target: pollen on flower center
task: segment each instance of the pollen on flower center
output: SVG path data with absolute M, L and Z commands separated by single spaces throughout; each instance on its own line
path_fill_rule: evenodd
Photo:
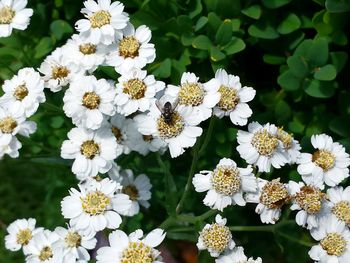
M 294 197 L 294 199 L 300 207 L 308 213 L 310 214 L 314 214 L 320 211 L 320 210 L 322 206 L 322 200 L 324 199 L 325 195 L 325 194 L 321 192 L 318 188 L 311 186 L 303 186 L 300 190 Z
M 339 220 L 344 221 L 349 227 L 350 225 L 350 202 L 348 201 L 341 201 L 334 205 L 334 206 L 332 209 L 332 211 L 336 216 Z
M 153 136 L 151 135 L 143 135 L 142 137 L 144 141 L 149 142 L 151 142 L 153 140 Z
M 68 232 L 68 233 L 64 239 L 67 246 L 68 247 L 72 248 L 76 248 L 80 246 L 81 244 L 82 239 L 81 235 L 76 232 Z
M 29 93 L 27 88 L 25 84 L 22 84 L 15 88 L 13 95 L 17 100 L 22 101 L 28 94 Z
M 219 102 L 218 105 L 221 110 L 226 111 L 234 110 L 238 104 L 239 102 L 239 98 L 237 95 L 237 91 L 234 89 L 223 85 L 219 87 L 219 92 L 221 95 L 221 97 Z
M 214 223 L 209 228 L 201 230 L 200 236 L 201 236 L 206 247 L 210 249 L 214 250 L 219 253 L 223 252 L 228 246 L 232 238 L 232 235 L 228 227 Z
M 320 244 L 322 248 L 326 251 L 328 255 L 331 255 L 340 256 L 345 252 L 347 243 L 343 236 L 337 233 L 329 233 L 325 238 L 320 241 Z
M 79 46 L 79 48 L 80 52 L 84 54 L 85 55 L 90 55 L 96 53 L 97 46 L 90 43 L 86 43 L 88 44 L 83 44 Z
M 335 163 L 335 157 L 330 151 L 326 150 L 317 150 L 312 156 L 312 161 L 317 165 L 323 169 L 325 171 L 327 171 L 333 167 L 334 167 Z
M 134 201 L 138 199 L 139 195 L 138 188 L 137 190 L 136 186 L 132 185 L 128 185 L 124 187 L 123 186 L 122 192 L 130 197 L 131 200 Z
M 88 140 L 88 141 L 83 142 L 80 148 L 80 150 L 81 154 L 85 156 L 88 159 L 92 159 L 97 155 L 100 153 L 100 149 L 99 145 L 92 140 Z
M 21 231 L 20 229 L 16 236 L 16 242 L 21 245 L 28 245 L 29 242 L 32 238 L 32 234 L 31 230 L 27 229 L 22 229 Z
M 140 243 L 134 242 L 129 242 L 129 244 L 127 248 L 123 251 L 122 256 L 121 263 L 151 263 L 155 260 L 152 253 L 153 251 L 152 247 L 148 246 L 141 242 Z
M 67 67 L 63 66 L 56 66 L 58 67 L 53 67 L 52 70 L 52 75 L 53 79 L 61 79 L 67 77 L 69 73 L 69 69 L 68 71 Z
M 268 131 L 264 129 L 264 130 L 258 132 L 254 134 L 254 135 L 251 142 L 252 146 L 257 150 L 259 154 L 267 156 L 271 156 L 275 151 L 278 146 L 278 140 L 275 136 L 271 135 Z
M 91 27 L 94 28 L 100 28 L 105 25 L 110 24 L 111 20 L 111 14 L 108 12 L 104 10 L 101 10 L 94 13 L 94 14 L 90 16 L 89 21 L 90 19 Z
M 139 54 L 140 43 L 138 41 L 134 36 L 126 36 L 128 37 L 124 37 L 119 43 L 119 55 L 125 58 L 134 58 L 138 56 Z
M 117 142 L 121 142 L 123 138 L 122 132 L 121 131 L 118 127 L 112 126 L 111 131 L 112 129 L 112 132 L 115 137 L 117 141 Z
M 12 133 L 17 126 L 17 122 L 11 117 L 6 117 L 2 119 L 0 119 L 0 131 L 5 134 L 9 134 Z
M 101 100 L 99 96 L 94 92 L 86 92 L 83 97 L 82 100 L 82 105 L 89 109 L 97 109 L 100 104 Z
M 137 79 L 131 79 L 124 83 L 123 84 L 123 93 L 129 94 L 132 99 L 137 100 L 143 98 L 147 89 L 147 87 L 145 83 L 141 80 Z
M 264 187 L 262 188 L 262 192 L 260 198 L 260 202 L 266 206 L 270 209 L 278 209 L 282 207 L 285 204 L 289 197 L 288 191 L 287 190 L 283 183 L 279 182 L 279 178 L 266 183 Z
M 195 83 L 185 83 L 181 85 L 178 96 L 179 98 L 179 104 L 180 104 L 188 106 L 197 106 L 201 104 L 202 104 L 203 100 L 204 100 L 205 92 L 201 84 Z
M 284 148 L 286 149 L 290 149 L 292 147 L 293 139 L 293 135 L 288 133 L 287 132 L 282 129 L 284 128 L 278 128 L 277 133 L 277 137 L 282 143 Z
M 235 169 L 229 166 L 220 166 L 215 169 L 213 173 L 212 182 L 213 186 L 216 191 L 217 192 L 226 195 L 231 195 L 239 191 L 240 190 L 241 182 L 238 169 Z
M 178 112 L 176 112 L 176 111 L 172 113 L 170 122 L 166 121 L 163 116 L 160 116 L 158 120 L 157 121 L 157 127 L 159 134 L 162 139 L 169 139 L 177 136 L 183 131 L 184 127 L 184 122 L 181 116 Z
M 53 254 L 51 247 L 47 246 L 45 246 L 40 252 L 39 256 L 38 257 L 40 261 L 45 261 L 51 258 L 52 258 Z
M 15 15 L 15 11 L 10 7 L 9 6 L 5 6 L 0 9 L 0 24 L 10 24 L 12 21 Z
M 103 193 L 99 191 L 95 191 L 97 192 L 88 193 L 86 197 L 81 199 L 82 203 L 82 207 L 84 211 L 85 212 L 90 215 L 99 215 L 103 213 L 107 210 L 107 208 L 110 203 L 110 198 Z

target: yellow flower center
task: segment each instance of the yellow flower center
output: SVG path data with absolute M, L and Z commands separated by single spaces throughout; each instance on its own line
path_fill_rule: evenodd
M 335 157 L 330 151 L 326 150 L 317 150 L 312 156 L 312 161 L 317 165 L 323 169 L 325 171 L 327 171 L 333 167 L 334 167 L 335 163 Z
M 152 253 L 153 249 L 150 247 L 141 242 L 140 243 L 134 242 L 129 242 L 128 248 L 126 248 L 123 252 L 122 256 L 121 263 L 151 263 L 155 260 Z
M 86 92 L 83 97 L 82 100 L 82 105 L 89 109 L 96 109 L 100 105 L 100 101 L 101 101 L 99 96 L 94 92 Z
M 332 211 L 336 216 L 339 220 L 344 221 L 349 227 L 350 225 L 350 202 L 348 201 L 339 201 L 332 209 Z
M 134 36 L 126 36 L 128 37 L 124 37 L 119 43 L 119 55 L 125 58 L 134 58 L 138 56 L 139 54 L 140 43 L 138 41 Z
M 123 187 L 122 192 L 130 197 L 131 200 L 133 201 L 137 200 L 139 196 L 139 192 L 137 188 L 135 187 L 137 186 L 131 185 L 126 185 L 128 186 Z
M 229 166 L 220 166 L 215 169 L 213 173 L 212 182 L 213 186 L 216 191 L 217 192 L 226 195 L 231 195 L 239 191 L 240 190 L 241 182 L 238 169 L 235 169 Z
M 142 137 L 144 141 L 149 142 L 151 142 L 153 140 L 153 136 L 151 135 L 143 135 Z
M 10 7 L 9 6 L 5 6 L 0 9 L 0 24 L 10 24 L 12 21 L 15 15 L 15 11 Z
M 232 235 L 228 227 L 220 225 L 216 223 L 214 223 L 209 228 L 201 230 L 200 236 L 201 236 L 206 247 L 209 249 L 215 250 L 216 252 L 220 253 L 226 250 L 232 238 Z
M 40 252 L 39 256 L 38 257 L 40 261 L 45 261 L 51 258 L 52 258 L 53 254 L 51 247 L 47 246 L 45 246 Z
M 300 190 L 294 197 L 294 199 L 300 207 L 308 213 L 310 214 L 314 214 L 320 211 L 320 210 L 322 206 L 322 202 L 325 196 L 325 194 L 321 192 L 318 188 L 311 186 L 303 186 Z
M 237 91 L 234 89 L 223 85 L 219 88 L 219 92 L 221 95 L 221 97 L 219 102 L 218 105 L 221 110 L 226 111 L 234 110 L 239 102 L 239 98 L 237 95 Z
M 123 138 L 122 132 L 121 131 L 118 127 L 112 126 L 111 131 L 112 129 L 112 132 L 114 135 L 117 141 L 117 142 L 121 142 Z
M 94 14 L 90 16 L 89 21 L 90 19 L 91 27 L 94 28 L 100 28 L 105 25 L 110 24 L 111 20 L 111 14 L 108 12 L 104 10 L 101 10 L 94 13 Z
M 178 96 L 179 98 L 179 103 L 183 105 L 190 106 L 197 106 L 201 104 L 202 104 L 203 100 L 204 100 L 205 92 L 201 84 L 195 83 L 185 83 L 181 85 Z
M 171 118 L 171 120 L 168 124 L 165 120 L 163 116 L 160 116 L 158 120 L 157 121 L 157 127 L 159 134 L 162 139 L 169 139 L 177 136 L 183 131 L 184 127 L 184 122 L 181 116 L 177 111 L 173 112 Z
M 59 66 L 57 67 L 53 67 L 52 70 L 52 75 L 53 79 L 61 79 L 67 77 L 69 73 L 69 69 L 68 71 L 67 67 L 63 66 Z
M 106 211 L 108 206 L 110 203 L 110 198 L 103 193 L 99 191 L 95 191 L 97 192 L 88 193 L 86 197 L 81 199 L 82 205 L 83 210 L 88 214 L 93 216 L 102 214 Z
M 88 140 L 88 141 L 83 142 L 80 149 L 81 154 L 85 156 L 88 159 L 92 159 L 97 155 L 100 153 L 100 149 L 99 145 L 92 140 Z
M 141 80 L 137 79 L 131 79 L 124 83 L 123 84 L 123 93 L 130 95 L 131 98 L 135 100 L 137 100 L 143 98 L 147 89 L 147 87 L 145 83 Z
M 17 122 L 11 117 L 6 117 L 2 119 L 0 119 L 0 131 L 5 134 L 9 134 L 12 133 L 17 126 Z
M 258 132 L 254 134 L 251 144 L 257 150 L 260 155 L 269 156 L 271 156 L 275 151 L 278 146 L 278 140 L 275 136 L 271 135 L 268 131 L 264 129 L 264 130 Z
M 260 202 L 264 205 L 270 209 L 278 209 L 282 207 L 288 200 L 289 199 L 289 195 L 287 190 L 283 183 L 279 182 L 279 178 L 266 183 L 264 187 L 262 188 L 262 192 L 260 198 Z
M 27 88 L 25 84 L 22 84 L 15 88 L 13 95 L 17 100 L 22 101 L 28 94 L 29 93 Z
M 277 135 L 278 141 L 279 139 L 282 143 L 284 148 L 286 149 L 290 149 L 292 147 L 293 139 L 293 135 L 286 132 L 281 128 L 278 128 Z
M 343 236 L 337 233 L 329 233 L 325 238 L 320 241 L 320 244 L 322 248 L 326 251 L 328 255 L 340 256 L 345 252 L 347 243 Z
M 32 234 L 31 230 L 27 229 L 22 229 L 24 230 L 19 230 L 19 231 L 16 236 L 16 242 L 21 245 L 28 245 L 29 242 L 32 238 Z
M 88 55 L 96 53 L 97 46 L 90 43 L 86 43 L 88 44 L 83 44 L 79 46 L 79 48 L 80 52 L 84 54 L 84 55 Z
M 68 233 L 65 238 L 65 242 L 67 246 L 68 247 L 72 248 L 76 248 L 80 246 L 81 244 L 82 239 L 81 235 L 76 232 L 68 232 Z

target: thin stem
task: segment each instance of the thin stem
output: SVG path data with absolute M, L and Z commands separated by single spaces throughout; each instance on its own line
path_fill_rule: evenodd
M 310 242 L 305 241 L 291 236 L 281 232 L 276 232 L 275 234 L 280 236 L 286 239 L 287 240 L 291 241 L 291 242 L 299 244 L 303 246 L 310 247 L 314 246 L 316 244 L 314 244 Z
M 268 225 L 266 226 L 232 226 L 228 228 L 232 231 L 239 232 L 269 232 L 273 233 L 274 229 L 274 226 Z
M 63 111 L 63 109 L 55 105 L 48 102 L 45 102 L 40 105 L 42 106 L 44 106 L 42 107 L 48 110 L 60 113 L 64 112 Z
M 209 126 L 207 131 L 206 136 L 202 145 L 200 149 L 199 154 L 200 156 L 204 154 L 204 152 L 206 149 L 210 141 L 211 137 L 215 124 L 216 117 L 214 116 L 212 116 L 210 120 Z

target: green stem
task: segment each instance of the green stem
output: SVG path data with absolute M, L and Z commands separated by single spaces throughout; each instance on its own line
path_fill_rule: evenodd
M 306 247 L 311 247 L 315 245 L 315 244 L 293 237 L 281 232 L 276 232 L 275 234 L 280 236 L 294 243 L 296 243 Z
M 58 107 L 55 105 L 48 102 L 44 102 L 46 103 L 42 103 L 41 106 L 46 109 L 52 111 L 60 113 L 64 112 L 63 111 L 63 109 L 59 107 Z
M 232 226 L 228 228 L 232 231 L 239 232 L 271 232 L 271 234 L 274 230 L 274 226 L 270 225 L 266 225 L 268 226 Z
M 207 131 L 206 136 L 201 148 L 200 149 L 199 154 L 200 156 L 204 154 L 204 152 L 206 149 L 210 141 L 212 133 L 214 129 L 216 117 L 214 116 L 212 116 L 210 120 L 209 126 Z

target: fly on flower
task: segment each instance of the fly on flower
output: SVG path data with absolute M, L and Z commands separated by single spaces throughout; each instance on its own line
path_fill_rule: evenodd
M 164 120 L 165 123 L 169 125 L 170 124 L 171 124 L 173 120 L 173 116 L 174 112 L 178 105 L 179 100 L 177 99 L 172 105 L 172 103 L 168 101 L 162 106 L 161 102 L 159 101 L 160 100 L 156 101 L 156 105 L 160 111 Z

